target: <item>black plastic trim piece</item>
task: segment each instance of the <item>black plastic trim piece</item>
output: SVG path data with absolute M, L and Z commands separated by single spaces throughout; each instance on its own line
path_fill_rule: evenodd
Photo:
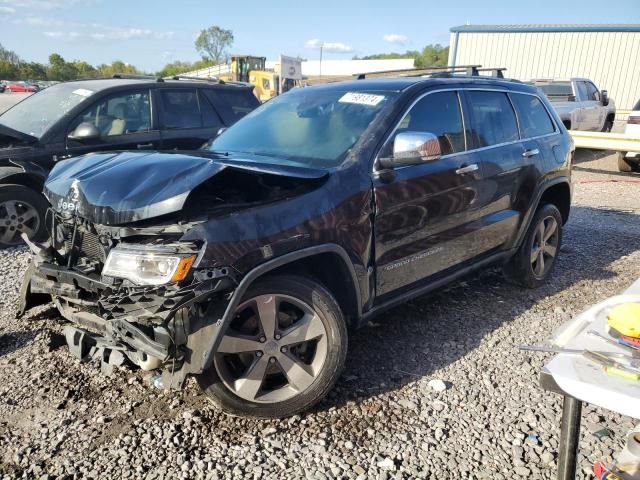
M 286 254 L 259 265 L 247 273 L 238 285 L 233 294 L 219 323 L 219 328 L 214 336 L 211 340 L 210 346 L 204 354 L 205 355 L 203 364 L 205 369 L 209 367 L 212 363 L 215 352 L 226 329 L 226 327 L 232 319 L 236 309 L 249 286 L 258 278 L 275 269 L 301 259 L 324 253 L 334 253 L 339 255 L 348 267 L 357 297 L 358 313 L 358 317 L 360 317 L 362 308 L 360 291 L 355 269 L 346 251 L 340 246 L 336 244 L 322 244 Z

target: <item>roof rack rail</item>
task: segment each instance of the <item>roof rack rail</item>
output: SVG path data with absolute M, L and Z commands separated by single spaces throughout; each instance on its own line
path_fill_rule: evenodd
M 168 77 L 168 78 L 172 80 L 187 80 L 196 81 L 209 82 L 213 82 L 221 84 L 225 84 L 226 82 L 216 77 L 211 77 L 205 78 L 188 76 L 180 75 L 174 75 L 176 76 Z
M 163 79 L 154 75 L 143 75 L 135 74 L 119 73 L 115 73 L 109 78 L 116 79 L 137 79 L 150 80 L 154 80 L 158 82 L 163 82 Z
M 366 73 L 354 74 L 359 81 L 366 78 L 394 75 L 411 77 L 412 76 L 422 76 L 429 75 L 433 73 L 437 73 L 462 72 L 466 72 L 470 75 L 477 75 L 477 69 L 481 67 L 481 65 L 465 65 L 461 66 L 436 66 L 430 67 L 382 71 Z
M 462 75 L 467 76 L 481 76 L 481 72 L 491 72 L 491 76 L 498 78 L 505 78 L 503 73 L 507 68 L 499 67 L 482 68 L 482 65 L 461 65 L 459 66 L 443 66 L 419 68 L 399 70 L 392 70 L 376 72 L 356 74 L 356 78 L 359 80 L 365 79 L 367 76 L 372 77 L 378 77 L 394 75 L 395 76 L 416 77 L 429 76 L 435 78 L 445 78 Z

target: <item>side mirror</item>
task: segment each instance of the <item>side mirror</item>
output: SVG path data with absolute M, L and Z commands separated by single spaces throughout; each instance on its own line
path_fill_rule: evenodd
M 100 133 L 96 126 L 91 123 L 85 122 L 78 125 L 75 130 L 68 135 L 68 138 L 72 140 L 81 142 L 87 140 L 92 140 L 100 138 Z
M 428 132 L 414 132 L 409 131 L 398 133 L 395 138 L 393 145 L 393 152 L 391 158 L 380 158 L 379 163 L 384 168 L 392 168 L 402 166 L 418 164 L 439 159 L 441 156 L 441 150 L 440 143 L 436 135 Z
M 567 101 L 571 102 L 575 102 L 576 100 L 576 98 L 574 94 L 570 94 L 569 96 L 568 94 Z
M 601 93 L 601 102 L 603 106 L 608 106 L 610 101 L 607 90 L 602 90 Z

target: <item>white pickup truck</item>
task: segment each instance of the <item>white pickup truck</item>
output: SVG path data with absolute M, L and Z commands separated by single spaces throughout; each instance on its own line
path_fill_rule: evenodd
M 576 78 L 566 79 L 534 79 L 530 82 L 540 88 L 546 95 L 568 130 L 600 131 L 609 132 L 613 126 L 615 115 L 615 106 L 613 100 L 609 98 L 606 90 L 599 90 L 592 81 L 586 78 Z

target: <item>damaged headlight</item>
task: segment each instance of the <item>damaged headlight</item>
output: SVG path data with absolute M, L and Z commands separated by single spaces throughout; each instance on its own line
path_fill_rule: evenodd
M 184 255 L 171 252 L 137 250 L 117 247 L 111 250 L 107 258 L 102 272 L 104 276 L 126 279 L 138 285 L 160 285 L 179 282 L 185 279 L 197 255 Z

